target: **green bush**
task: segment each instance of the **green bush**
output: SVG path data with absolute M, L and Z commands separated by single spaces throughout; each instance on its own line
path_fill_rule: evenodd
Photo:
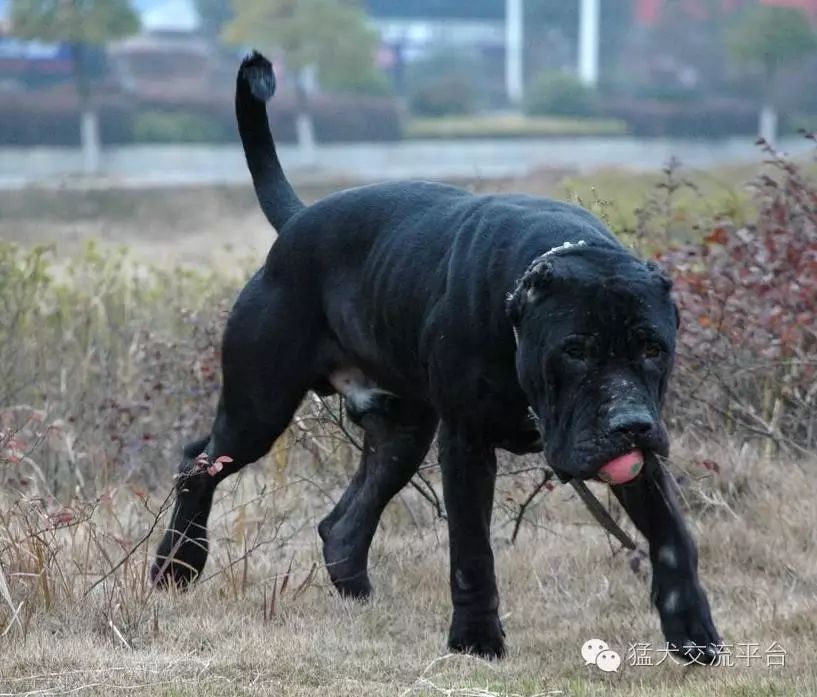
M 475 94 L 470 79 L 460 75 L 452 74 L 447 74 L 418 86 L 411 92 L 409 100 L 412 111 L 417 114 L 427 116 L 444 116 L 470 113 L 474 110 L 475 102 Z
M 441 116 L 473 113 L 486 96 L 480 93 L 481 85 L 475 80 L 475 76 L 483 75 L 484 71 L 481 62 L 473 55 L 445 50 L 433 53 L 407 66 L 406 81 L 408 88 L 409 105 L 413 113 L 422 116 Z
M 211 142 L 224 140 L 224 125 L 214 117 L 191 112 L 177 111 L 162 111 L 148 110 L 139 112 L 133 118 L 133 139 L 137 142 Z
M 391 97 L 394 91 L 390 80 L 381 70 L 374 69 L 350 76 L 343 80 L 322 80 L 322 87 L 332 94 L 355 95 L 369 97 Z
M 587 116 L 593 114 L 595 105 L 595 93 L 580 83 L 578 79 L 573 76 L 562 73 L 548 72 L 539 75 L 530 87 L 526 103 L 526 110 L 529 114 L 542 115 Z
M 648 99 L 664 102 L 688 104 L 707 98 L 699 90 L 687 88 L 682 85 L 674 84 L 659 84 L 642 85 L 636 89 L 635 96 L 640 99 Z

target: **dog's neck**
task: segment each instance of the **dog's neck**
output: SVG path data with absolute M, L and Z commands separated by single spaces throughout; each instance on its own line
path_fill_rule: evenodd
M 582 239 L 575 242 L 566 241 L 550 249 L 534 259 L 530 264 L 528 268 L 530 269 L 542 261 L 553 255 L 573 249 L 587 246 L 587 242 Z

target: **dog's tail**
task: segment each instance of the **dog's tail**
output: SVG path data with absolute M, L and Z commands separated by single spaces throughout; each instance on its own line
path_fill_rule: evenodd
M 242 61 L 237 78 L 235 105 L 239 132 L 257 197 L 264 214 L 276 230 L 280 231 L 288 220 L 304 206 L 287 179 L 280 164 L 270 130 L 266 110 L 266 101 L 274 95 L 276 84 L 271 63 L 260 53 L 253 51 Z

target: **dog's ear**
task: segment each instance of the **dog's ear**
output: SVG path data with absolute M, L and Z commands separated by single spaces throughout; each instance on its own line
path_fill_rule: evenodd
M 513 292 L 509 294 L 506 303 L 506 311 L 514 326 L 519 326 L 526 307 L 536 301 L 538 295 L 553 276 L 553 267 L 549 259 L 536 259 L 518 281 Z
M 671 291 L 673 285 L 673 281 L 665 269 L 654 260 L 649 260 L 644 263 L 648 271 L 662 286 L 667 292 Z M 677 330 L 680 326 L 680 310 L 677 303 L 673 300 L 672 304 L 675 315 L 676 325 Z
M 658 280 L 665 289 L 669 291 L 673 285 L 672 279 L 664 268 L 654 260 L 649 260 L 645 262 L 645 266 L 650 274 Z

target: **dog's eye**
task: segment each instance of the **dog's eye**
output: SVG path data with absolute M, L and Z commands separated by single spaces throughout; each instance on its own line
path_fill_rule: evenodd
M 582 362 L 587 361 L 590 357 L 590 348 L 587 343 L 575 342 L 567 345 L 563 350 L 566 355 L 573 360 Z
M 648 342 L 643 349 L 643 353 L 644 357 L 651 359 L 658 358 L 663 352 L 663 348 L 659 343 L 655 342 Z

